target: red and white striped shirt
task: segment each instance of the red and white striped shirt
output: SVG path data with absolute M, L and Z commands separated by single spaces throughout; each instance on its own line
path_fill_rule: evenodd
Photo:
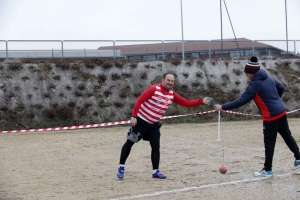
M 160 120 L 163 116 L 166 111 L 172 103 L 173 102 L 183 106 L 190 107 L 196 106 L 202 104 L 203 104 L 203 99 L 195 100 L 188 100 L 182 97 L 175 92 L 175 91 L 164 88 L 162 84 L 157 84 L 149 87 L 143 92 L 137 100 L 133 109 L 132 114 L 133 117 L 137 117 L 137 116 L 149 123 L 153 124 Z

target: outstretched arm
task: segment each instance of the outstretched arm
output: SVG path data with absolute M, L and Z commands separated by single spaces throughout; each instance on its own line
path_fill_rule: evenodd
M 188 107 L 192 107 L 197 106 L 203 104 L 212 105 L 214 101 L 213 102 L 213 98 L 209 97 L 201 98 L 203 99 L 193 100 L 189 100 L 182 97 L 180 95 L 173 91 L 174 93 L 174 103 L 178 104 L 182 106 Z

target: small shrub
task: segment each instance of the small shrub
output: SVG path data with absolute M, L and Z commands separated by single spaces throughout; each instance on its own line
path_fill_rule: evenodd
M 234 88 L 232 91 L 232 93 L 237 94 L 239 94 L 240 93 L 240 89 L 238 88 Z
M 227 68 L 229 66 L 229 62 L 227 61 L 224 62 L 224 63 Z
M 192 87 L 197 87 L 201 84 L 200 83 L 196 81 L 197 82 L 193 82 L 192 85 Z
M 203 77 L 203 73 L 200 71 L 198 71 L 197 70 L 196 75 L 198 78 L 202 78 Z
M 183 72 L 182 75 L 186 78 L 188 78 L 189 74 L 189 72 Z
M 49 98 L 50 99 L 51 98 L 51 94 L 48 92 L 46 93 L 44 93 L 43 96 L 45 98 Z
M 138 90 L 133 93 L 133 94 L 135 97 L 139 97 L 142 93 L 142 91 Z
M 241 82 L 238 80 L 236 81 L 235 82 L 236 85 L 240 85 Z
M 67 90 L 71 90 L 73 88 L 69 85 L 65 85 L 67 86 L 65 87 Z
M 52 108 L 51 109 L 47 109 L 45 110 L 45 114 L 48 118 L 53 119 L 56 115 L 56 110 Z
M 9 109 L 8 105 L 5 104 L 0 106 L 0 110 L 5 112 Z
M 214 65 L 216 65 L 217 61 L 211 60 L 211 64 Z
M 87 68 L 94 69 L 96 65 L 95 60 L 88 59 L 84 59 L 84 64 Z
M 84 106 L 86 109 L 92 106 L 93 104 L 89 102 L 86 102 L 84 105 Z
M 7 112 L 9 118 L 13 120 L 15 120 L 19 118 L 18 113 L 14 110 L 9 109 Z
M 181 87 L 181 89 L 186 91 L 187 89 L 188 91 L 188 86 L 186 84 L 182 84 Z
M 192 66 L 194 62 L 194 59 L 192 58 L 190 58 L 186 60 L 186 64 L 189 66 Z
M 216 84 L 212 82 L 208 82 L 208 87 L 211 89 L 216 89 L 217 87 L 217 85 Z
M 121 79 L 121 78 L 120 74 L 116 73 L 112 73 L 111 76 L 112 80 L 116 80 Z
M 101 90 L 101 86 L 97 85 L 94 85 L 93 88 L 94 91 L 100 91 Z
M 19 105 L 18 103 L 15 109 L 17 111 L 23 111 L 25 107 L 23 103 L 19 103 Z
M 83 72 L 82 71 L 81 76 L 84 81 L 86 81 L 92 77 L 93 77 L 93 75 L 89 73 Z
M 86 116 L 87 112 L 86 108 L 80 108 L 77 113 L 79 114 L 77 115 L 81 116 L 79 117 Z
M 176 57 L 172 59 L 171 62 L 173 65 L 177 66 L 181 64 L 181 59 L 182 61 L 181 57 Z
M 64 93 L 60 93 L 59 96 L 60 97 L 64 97 Z
M 25 58 L 20 60 L 22 61 L 20 62 L 25 63 L 36 63 L 35 59 L 31 58 Z
M 93 92 L 87 92 L 86 95 L 87 97 L 91 97 L 95 95 L 94 94 Z
M 121 76 L 125 78 L 127 78 L 131 77 L 131 74 L 128 72 L 122 72 Z
M 56 75 L 52 77 L 54 78 L 53 79 L 58 81 L 62 78 L 61 77 L 60 75 Z
M 91 61 L 97 65 L 102 65 L 105 61 L 105 59 L 103 58 L 92 58 Z
M 294 94 L 299 94 L 300 91 L 299 86 L 293 86 L 292 85 L 291 90 Z
M 68 70 L 70 67 L 70 63 L 73 62 L 69 59 L 63 59 L 61 60 L 55 60 L 56 67 L 59 67 L 63 69 L 64 70 Z
M 76 102 L 72 101 L 70 101 L 67 105 L 70 107 L 75 107 L 76 106 Z
M 82 97 L 83 95 L 83 93 L 77 90 L 74 92 L 75 97 Z
M 137 62 L 131 62 L 130 65 L 132 68 L 136 68 L 137 66 Z
M 71 79 L 74 80 L 78 79 L 77 73 L 76 75 L 72 75 Z
M 46 71 L 52 71 L 52 65 L 50 63 L 46 63 L 42 66 L 44 67 L 40 67 L 42 68 Z
M 53 83 L 51 83 L 48 85 L 48 89 L 55 89 L 56 87 L 57 86 Z
M 10 91 L 12 92 L 9 92 L 7 96 L 9 97 L 7 98 L 11 98 L 16 96 L 14 92 Z
M 117 59 L 114 61 L 114 65 L 119 68 L 123 68 L 123 67 L 126 63 L 127 61 L 124 59 Z
M 147 79 L 148 75 L 147 71 L 145 70 L 143 70 L 140 74 L 141 79 Z
M 8 68 L 10 70 L 15 71 L 23 69 L 23 67 L 22 63 L 18 62 L 11 62 L 13 63 L 9 63 Z
M 244 72 L 243 71 L 239 69 L 233 69 L 233 72 L 237 75 L 239 76 L 240 75 Z
M 105 60 L 105 61 L 102 65 L 103 68 L 105 69 L 109 69 L 113 67 L 113 61 L 107 60 Z
M 71 69 L 75 71 L 80 71 L 81 69 L 80 65 L 77 63 L 75 63 L 71 65 Z
M 107 107 L 111 105 L 110 103 L 104 103 L 106 102 L 102 99 L 100 99 L 99 103 L 99 107 Z
M 198 60 L 197 63 L 201 68 L 204 66 L 204 61 L 200 60 Z
M 30 99 L 32 98 L 32 94 L 27 94 L 27 98 Z
M 221 77 L 224 82 L 226 82 L 230 81 L 230 76 L 226 73 L 224 74 L 222 74 Z
M 31 71 L 34 72 L 38 72 L 40 70 L 35 67 L 36 66 L 31 65 L 27 68 Z
M 107 80 L 107 76 L 104 74 L 98 74 L 98 82 L 103 83 Z
M 81 83 L 77 86 L 78 89 L 82 91 L 83 90 L 85 90 L 86 86 L 85 88 L 85 84 Z
M 16 86 L 14 87 L 15 91 L 20 91 L 22 89 L 18 86 Z
M 54 103 L 50 106 L 53 108 L 56 108 L 57 109 L 59 105 L 58 103 Z
M 72 119 L 73 117 L 73 109 L 68 106 L 64 105 L 62 106 L 60 106 L 57 110 L 57 114 L 61 117 L 65 119 Z
M 282 96 L 282 100 L 285 102 L 288 102 L 292 100 L 293 96 L 292 94 L 288 92 L 284 92 Z
M 128 97 L 126 96 L 130 96 L 130 92 L 131 92 L 130 86 L 127 86 L 123 88 L 120 90 L 120 92 L 119 96 L 123 98 Z
M 112 93 L 110 88 L 108 88 L 104 90 L 104 93 L 107 98 L 110 94 L 111 96 L 111 92 Z
M 124 106 L 124 104 L 120 99 L 116 99 L 113 104 L 118 108 L 120 108 Z

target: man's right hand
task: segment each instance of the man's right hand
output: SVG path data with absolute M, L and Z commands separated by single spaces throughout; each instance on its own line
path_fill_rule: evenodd
M 222 105 L 216 104 L 215 106 L 214 104 L 214 109 L 218 111 L 224 110 L 222 109 Z
M 136 117 L 131 117 L 130 123 L 133 127 L 137 124 L 137 120 Z
M 203 103 L 207 105 L 214 106 L 215 102 L 213 98 L 211 97 L 206 97 L 203 99 Z

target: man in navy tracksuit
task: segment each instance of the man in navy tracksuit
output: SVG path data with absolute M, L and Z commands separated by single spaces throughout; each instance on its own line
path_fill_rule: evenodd
M 284 86 L 273 77 L 260 68 L 257 58 L 253 56 L 250 60 L 246 65 L 244 71 L 250 82 L 244 93 L 237 99 L 231 102 L 221 105 L 215 104 L 215 110 L 229 110 L 240 107 L 251 101 L 253 99 L 258 107 L 260 111 L 261 115 L 263 119 L 263 128 L 265 152 L 265 159 L 264 168 L 259 172 L 254 172 L 254 176 L 264 176 L 268 177 L 273 175 L 272 168 L 272 162 L 276 140 L 278 131 L 291 151 L 294 153 L 295 161 L 292 169 L 300 168 L 300 154 L 298 146 L 291 134 L 288 123 L 286 113 L 286 109 L 281 97 L 284 91 Z

